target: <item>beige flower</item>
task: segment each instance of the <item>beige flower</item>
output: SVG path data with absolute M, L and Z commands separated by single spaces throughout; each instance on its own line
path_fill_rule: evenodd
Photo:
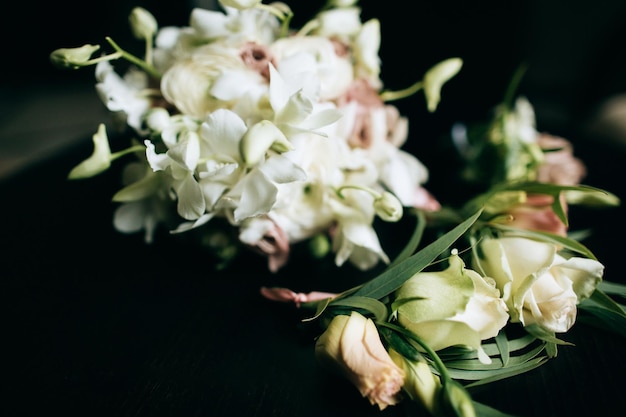
M 376 327 L 373 321 L 356 312 L 352 312 L 350 316 L 342 315 L 334 317 L 329 326 L 316 342 L 315 349 L 316 356 L 321 363 L 337 371 L 355 385 L 362 395 L 368 398 L 372 405 L 377 405 L 381 411 L 388 406 L 397 404 L 400 399 L 400 393 L 406 373 L 394 363 L 382 343 Z

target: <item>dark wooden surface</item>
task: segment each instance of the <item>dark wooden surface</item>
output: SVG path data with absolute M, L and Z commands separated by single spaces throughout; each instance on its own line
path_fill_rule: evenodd
M 109 198 L 119 185 L 117 169 L 87 181 L 70 182 L 65 179 L 70 168 L 89 152 L 90 140 L 83 145 L 42 163 L 1 184 L 3 228 L 1 238 L 3 323 L 3 388 L 0 395 L 0 414 L 7 416 L 244 416 L 412 416 L 414 411 L 409 402 L 378 412 L 347 382 L 324 371 L 313 358 L 313 339 L 319 329 L 301 325 L 302 312 L 283 304 L 273 304 L 259 296 L 260 285 L 287 285 L 298 290 L 324 289 L 334 291 L 346 288 L 346 269 L 302 268 L 297 259 L 279 275 L 268 274 L 264 260 L 252 255 L 225 272 L 214 272 L 201 249 L 160 236 L 153 246 L 144 245 L 139 235 L 125 236 L 114 231 L 111 223 L 112 207 Z M 608 415 L 623 408 L 623 379 L 626 369 L 625 340 L 579 323 L 563 337 L 577 346 L 560 348 L 559 356 L 533 372 L 491 385 L 474 395 L 476 399 L 522 417 Z M 625 229 L 621 211 L 580 217 L 599 227 L 591 246 L 607 267 L 605 279 L 624 282 L 619 235 Z M 597 155 L 587 151 L 599 187 L 609 172 L 608 165 L 623 155 L 595 148 Z
M 301 325 L 299 311 L 263 300 L 258 292 L 260 285 L 284 285 L 299 290 L 343 290 L 356 275 L 323 266 L 304 269 L 297 259 L 279 275 L 268 274 L 264 260 L 250 256 L 226 272 L 214 272 L 203 250 L 161 236 L 153 246 L 144 245 L 139 235 L 124 236 L 113 230 L 111 196 L 119 187 L 118 170 L 85 182 L 67 182 L 67 172 L 90 152 L 91 140 L 87 136 L 80 146 L 46 158 L 34 166 L 0 183 L 0 212 L 3 223 L 0 235 L 2 326 L 2 389 L 0 393 L 0 415 L 11 417 L 53 415 L 89 417 L 201 417 L 416 416 L 410 402 L 380 412 L 360 397 L 353 385 L 322 370 L 313 357 L 313 339 L 318 329 Z M 430 168 L 432 187 L 451 197 L 461 190 L 439 188 L 453 173 L 432 142 L 454 122 L 483 119 L 500 99 L 516 67 L 524 61 L 530 65 L 521 89 L 536 107 L 539 129 L 571 139 L 590 171 L 585 183 L 626 196 L 622 171 L 625 146 L 586 135 L 581 128 L 599 103 L 624 90 L 622 43 L 624 4 L 618 1 L 528 1 L 513 8 L 506 2 L 423 2 L 418 13 L 406 13 L 404 1 L 379 2 L 362 1 L 365 16 L 381 18 L 383 71 L 386 88 L 401 89 L 415 81 L 427 68 L 442 59 L 458 55 L 466 61 L 462 71 L 443 92 L 440 109 L 435 115 L 426 114 L 422 95 L 398 104 L 403 114 L 411 114 L 411 149 Z M 623 378 L 626 373 L 625 340 L 578 322 L 563 338 L 577 345 L 560 348 L 558 357 L 533 372 L 488 386 L 473 396 L 480 401 L 521 417 L 607 416 L 624 414 Z M 161 2 L 117 0 L 100 6 L 81 6 L 65 1 L 44 5 L 32 17 L 39 42 L 20 41 L 30 3 L 16 3 L 15 18 L 2 27 L 10 62 L 3 66 L 2 87 L 2 121 L 14 117 L 13 92 L 39 83 L 52 83 L 62 88 L 76 81 L 92 83 L 93 70 L 67 74 L 49 67 L 48 54 L 55 48 L 102 42 L 103 36 L 130 37 L 125 14 L 137 3 L 156 13 L 162 24 L 185 24 L 188 11 Z M 572 223 L 577 229 L 592 228 L 595 233 L 585 242 L 606 266 L 605 279 L 626 283 L 623 265 L 624 208 L 607 210 L 572 210 Z M 316 10 L 316 6 L 291 1 L 293 7 Z

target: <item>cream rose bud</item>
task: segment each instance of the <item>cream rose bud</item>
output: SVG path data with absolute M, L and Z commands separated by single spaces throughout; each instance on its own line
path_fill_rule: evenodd
M 405 376 L 404 371 L 394 363 L 382 343 L 376 327 L 373 321 L 356 312 L 352 312 L 350 316 L 344 315 L 335 316 L 326 330 L 317 341 L 315 347 L 315 354 L 320 363 L 336 371 L 353 383 L 363 396 L 368 398 L 372 405 L 377 405 L 381 411 L 388 406 L 397 404 Z
M 590 296 L 602 279 L 604 266 L 596 260 L 577 257 L 566 259 L 558 254 L 554 244 L 518 237 L 484 238 L 479 245 L 480 256 L 475 257 L 475 267 L 494 279 L 498 288 L 503 291 L 504 298 L 510 310 L 512 321 L 521 323 L 525 326 L 535 323 L 548 330 L 559 333 L 566 332 L 575 322 L 577 311 L 577 304 Z
M 436 272 L 420 272 L 408 279 L 395 293 L 396 302 L 399 306 L 397 312 L 398 322 L 419 337 L 435 351 L 452 346 L 466 346 L 476 350 L 482 362 L 489 363 L 490 359 L 482 350 L 481 341 L 495 336 L 506 324 L 509 318 L 506 306 L 492 280 L 484 278 L 473 270 L 467 269 L 455 249 L 449 259 L 449 265 L 445 270 Z

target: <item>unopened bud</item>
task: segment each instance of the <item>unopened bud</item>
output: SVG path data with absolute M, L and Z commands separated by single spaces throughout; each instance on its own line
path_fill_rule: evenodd
M 385 221 L 391 222 L 395 222 L 401 219 L 403 215 L 403 207 L 401 203 L 398 198 L 389 192 L 383 192 L 380 197 L 374 200 L 374 208 L 376 212 L 381 219 Z
M 80 47 L 74 48 L 61 48 L 56 50 L 51 53 L 50 58 L 51 62 L 57 67 L 64 68 L 76 69 L 90 64 L 90 59 L 93 53 L 97 51 L 100 47 L 99 45 L 93 45 L 87 44 Z
M 130 14 L 129 19 L 132 31 L 135 37 L 142 40 L 149 40 L 155 35 L 158 29 L 158 25 L 156 20 L 152 14 L 145 9 L 140 7 L 135 7 Z

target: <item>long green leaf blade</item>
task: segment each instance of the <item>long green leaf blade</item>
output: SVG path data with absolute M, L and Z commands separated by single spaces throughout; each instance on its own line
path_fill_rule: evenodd
M 387 269 L 378 276 L 365 284 L 356 291 L 353 295 L 379 299 L 390 294 L 397 289 L 412 276 L 426 267 L 439 255 L 456 241 L 472 226 L 482 213 L 481 209 L 450 231 L 415 254 L 403 261 Z

